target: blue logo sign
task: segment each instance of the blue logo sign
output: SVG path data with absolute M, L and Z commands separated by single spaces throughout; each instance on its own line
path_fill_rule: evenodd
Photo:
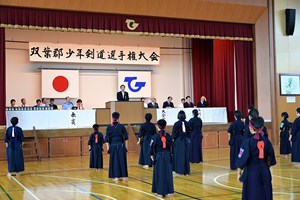
M 129 90 L 133 92 L 137 92 L 141 90 L 143 86 L 144 88 L 146 84 L 146 82 L 135 82 L 134 88 L 131 84 L 133 82 L 131 81 L 137 80 L 137 77 L 125 77 L 124 82 L 128 82 L 128 86 Z

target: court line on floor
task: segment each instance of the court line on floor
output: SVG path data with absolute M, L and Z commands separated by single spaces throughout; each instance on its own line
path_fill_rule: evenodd
M 92 194 L 84 189 L 80 187 L 73 183 L 68 182 L 70 185 L 81 191 L 86 193 L 87 194 L 88 194 L 93 197 L 99 200 L 103 200 L 97 196 L 93 194 Z
M 114 186 L 124 188 L 138 192 L 145 194 L 149 196 L 151 196 L 157 199 L 163 200 L 163 198 L 161 198 L 153 194 L 149 193 L 146 192 L 138 189 L 126 186 L 124 186 L 112 183 L 105 182 L 101 181 L 97 181 L 88 179 L 77 178 L 69 177 L 58 176 L 48 175 L 35 175 L 37 176 L 53 178 L 64 179 L 78 180 L 82 181 L 86 181 L 100 183 Z
M 12 199 L 8 193 L 2 186 L 0 183 L 0 187 L 1 189 L 10 200 L 12 200 Z
M 35 199 L 38 200 L 40 199 L 36 196 L 27 188 L 15 178 L 12 176 L 11 178 L 17 183 L 25 190 Z
M 201 200 L 200 198 L 191 196 L 180 192 L 174 190 L 174 193 L 179 194 L 186 197 L 194 199 Z M 150 185 L 151 185 L 153 184 L 148 182 L 135 178 L 131 177 L 127 177 L 129 178 L 143 183 Z

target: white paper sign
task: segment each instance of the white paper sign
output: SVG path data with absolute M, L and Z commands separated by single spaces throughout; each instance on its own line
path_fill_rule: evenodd
M 29 55 L 30 61 L 35 62 L 51 62 L 74 63 L 88 63 L 111 64 L 119 64 L 142 65 L 158 65 L 160 61 L 160 49 L 155 47 L 145 47 L 123 46 L 82 45 L 74 44 L 52 43 L 47 43 L 29 42 Z
M 296 97 L 294 96 L 290 96 L 286 98 L 287 103 L 295 103 L 296 101 Z

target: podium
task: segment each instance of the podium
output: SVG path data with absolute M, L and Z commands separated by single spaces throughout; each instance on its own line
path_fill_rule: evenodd
M 135 124 L 144 123 L 145 121 L 144 117 L 145 113 L 144 108 L 144 102 L 140 101 L 128 101 L 124 102 L 118 101 L 109 101 L 111 102 L 106 102 L 106 106 L 107 110 L 109 107 L 110 111 L 110 117 L 113 112 L 117 112 L 120 113 L 120 123 L 125 124 Z

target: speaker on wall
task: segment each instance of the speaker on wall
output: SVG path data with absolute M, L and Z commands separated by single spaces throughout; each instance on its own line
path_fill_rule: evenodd
M 286 35 L 293 35 L 295 27 L 296 13 L 296 9 L 285 9 L 286 21 Z

